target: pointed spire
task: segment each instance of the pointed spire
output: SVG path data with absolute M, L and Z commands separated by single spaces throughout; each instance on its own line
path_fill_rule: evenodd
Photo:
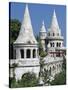
M 24 14 L 24 18 L 22 23 L 21 30 L 23 29 L 23 28 L 27 30 L 28 29 L 32 30 L 32 26 L 30 17 L 28 8 L 28 4 L 26 4 L 25 13 Z
M 28 7 L 27 3 L 26 6 L 26 8 L 25 9 L 23 21 L 21 25 L 21 27 L 18 38 L 16 40 L 14 43 L 26 43 L 30 42 L 31 44 L 35 44 L 36 43 L 37 45 L 37 42 L 34 36 L 32 26 L 30 17 Z
M 54 8 L 53 17 L 56 17 L 56 13 Z
M 42 25 L 44 25 L 44 21 L 43 19 Z
M 40 32 L 46 32 L 46 30 L 45 25 L 43 20 L 42 24 L 42 28 L 41 26 Z
M 58 28 L 59 30 L 59 27 L 57 19 L 55 10 L 54 9 L 52 20 L 51 24 L 51 28 L 56 28 L 54 29 Z

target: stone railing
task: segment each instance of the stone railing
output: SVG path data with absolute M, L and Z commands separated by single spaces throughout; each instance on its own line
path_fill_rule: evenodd
M 48 56 L 44 58 L 45 63 L 44 61 L 45 64 L 50 63 L 58 62 L 59 61 L 63 61 L 63 57 L 50 57 L 48 54 Z
M 11 58 L 10 63 L 11 68 L 13 64 L 17 64 L 19 66 L 38 66 L 39 64 L 39 60 L 37 59 L 33 60 L 27 59 L 26 60 L 22 59 L 12 59 Z

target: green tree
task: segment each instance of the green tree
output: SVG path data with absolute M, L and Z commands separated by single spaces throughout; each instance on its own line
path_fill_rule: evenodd
M 44 70 L 43 76 L 44 76 L 43 80 L 44 84 L 50 84 L 49 73 L 49 71 L 45 69 Z
M 65 55 L 63 55 L 63 59 L 62 70 L 66 72 L 66 60 Z
M 9 87 L 12 88 L 16 88 L 17 87 L 17 83 L 15 77 L 11 78 L 9 78 Z
M 44 78 L 44 67 L 45 65 L 44 60 L 44 56 L 45 58 L 47 54 L 45 50 L 44 52 L 41 42 L 42 41 L 38 38 L 40 37 L 38 35 L 36 38 L 38 42 L 39 46 L 39 50 L 40 60 L 40 70 L 39 75 L 39 79 L 43 81 L 41 82 L 45 81 L 43 80 Z
M 62 72 L 56 75 L 55 76 L 54 80 L 49 84 L 53 85 L 62 85 L 66 84 L 66 73 L 64 72 Z
M 36 37 L 37 42 L 38 40 L 39 52 L 40 57 L 44 57 L 43 58 L 47 55 L 46 51 L 44 51 L 42 46 L 41 41 L 39 38 L 41 37 L 37 36 Z
M 30 87 L 37 86 L 39 81 L 35 74 L 36 73 L 32 73 L 28 72 L 29 73 L 25 73 L 22 77 L 20 81 L 18 81 L 18 85 L 21 87 Z
M 10 24 L 10 43 L 13 43 L 16 39 L 18 35 L 21 25 L 20 21 L 16 19 L 10 19 L 9 26 Z
M 10 36 L 9 34 L 10 42 L 10 47 L 9 47 L 10 49 L 10 53 L 9 58 L 12 59 L 13 59 L 13 43 L 16 39 L 19 33 L 19 32 L 21 25 L 20 21 L 16 19 L 10 19 L 9 23 L 9 27 L 10 31 L 9 29 Z
M 13 77 L 14 78 L 10 78 L 10 87 L 14 88 L 25 87 L 31 87 L 38 86 L 39 80 L 36 76 L 35 73 L 32 73 L 28 72 L 24 74 L 23 73 L 21 80 L 15 81 L 17 80 Z

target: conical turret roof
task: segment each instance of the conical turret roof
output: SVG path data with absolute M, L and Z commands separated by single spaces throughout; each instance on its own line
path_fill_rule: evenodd
M 59 27 L 57 19 L 55 10 L 54 9 L 52 20 L 51 24 L 51 28 L 56 28 L 54 29 L 58 28 L 59 30 Z
M 54 10 L 52 18 L 51 26 L 50 27 L 48 33 L 52 33 L 50 34 L 55 33 L 56 36 L 58 34 L 61 35 L 61 31 L 59 27 L 59 25 L 57 19 L 55 10 Z
M 33 31 L 33 30 L 30 17 L 28 7 L 27 3 L 26 6 L 24 16 L 23 21 L 21 25 L 21 27 L 18 38 L 16 40 L 14 43 L 22 43 L 26 44 L 29 43 L 33 44 L 37 44 L 37 42 L 34 36 Z
M 46 30 L 45 25 L 43 20 L 42 24 L 42 28 L 41 26 L 40 32 L 46 32 Z

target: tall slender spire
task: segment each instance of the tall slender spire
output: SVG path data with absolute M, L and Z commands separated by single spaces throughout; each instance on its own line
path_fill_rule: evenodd
M 30 17 L 28 7 L 27 3 L 26 6 L 24 14 L 23 21 L 21 25 L 21 27 L 18 38 L 16 40 L 14 43 L 28 43 L 29 42 L 33 44 L 37 43 L 37 42 L 33 34 L 33 31 Z
M 42 23 L 42 26 L 40 30 L 40 39 L 45 39 L 47 35 L 46 30 L 44 23 L 44 20 Z
M 42 28 L 41 26 L 40 32 L 46 32 L 46 27 L 45 29 L 44 20 L 42 23 Z
M 51 24 L 51 28 L 56 28 L 54 29 L 58 28 L 59 30 L 59 27 L 57 19 L 55 10 L 54 9 L 52 20 Z
M 24 16 L 21 28 L 22 31 L 23 27 L 26 31 L 28 29 L 32 30 L 32 26 L 30 17 L 28 7 L 27 3 L 26 6 Z

